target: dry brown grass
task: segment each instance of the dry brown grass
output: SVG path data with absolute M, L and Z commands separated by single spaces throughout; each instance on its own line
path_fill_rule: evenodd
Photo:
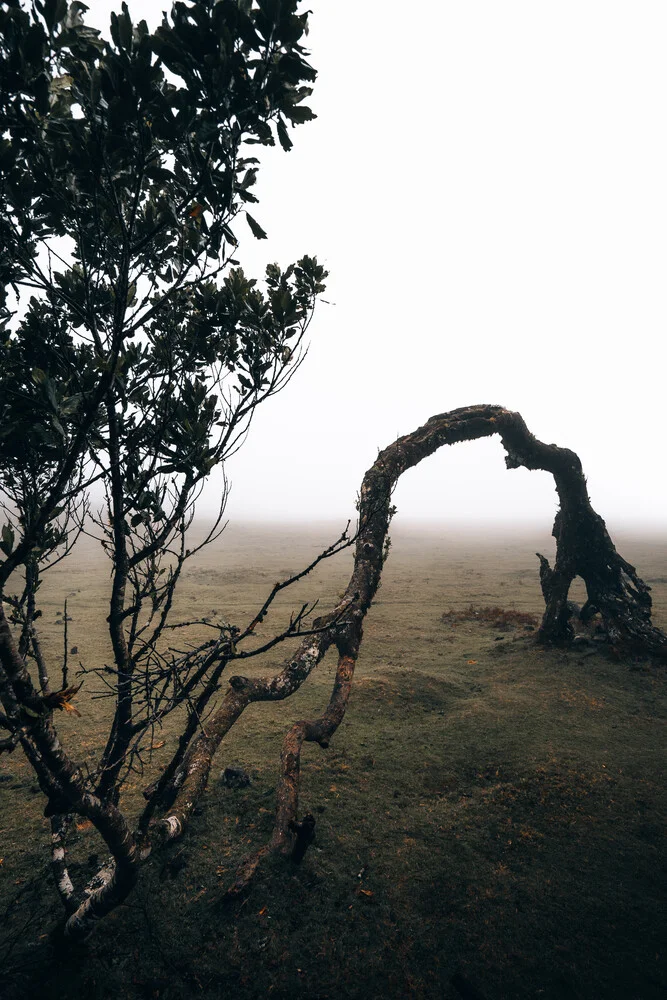
M 489 540 L 405 531 L 397 524 L 381 590 L 369 613 L 348 712 L 328 751 L 310 744 L 304 750 L 300 810 L 317 818 L 316 841 L 298 868 L 278 861 L 262 870 L 245 899 L 224 910 L 215 901 L 242 859 L 270 837 L 281 738 L 294 721 L 321 713 L 333 684 L 336 656 L 328 657 L 293 699 L 248 710 L 223 744 L 198 815 L 184 840 L 147 863 L 138 891 L 92 937 L 87 951 L 58 964 L 49 950 L 44 919 L 60 913 L 48 870 L 49 826 L 33 776 L 18 750 L 0 765 L 0 993 L 14 1000 L 48 993 L 50 1000 L 255 999 L 288 1000 L 461 1000 L 453 981 L 459 974 L 488 1000 L 658 1000 L 665 997 L 662 870 L 666 808 L 662 730 L 667 712 L 666 670 L 611 662 L 594 649 L 544 650 L 532 640 L 543 606 L 534 552 L 550 553 L 549 524 L 540 538 L 502 536 Z M 234 528 L 187 573 L 178 611 L 185 617 L 216 607 L 238 625 L 249 619 L 282 569 L 299 566 L 339 533 L 339 525 L 321 530 Z M 87 668 L 110 656 L 103 631 L 109 566 L 84 550 L 68 570 L 58 565 L 44 586 L 42 632 L 58 663 L 63 633 L 54 619 L 69 592 L 70 636 Z M 58 717 L 63 742 L 82 764 L 99 756 L 111 709 L 88 679 L 76 699 L 82 717 Z M 320 595 L 325 610 L 349 579 L 351 553 L 321 568 L 278 601 L 275 616 L 260 627 L 263 638 L 304 600 Z M 618 547 L 652 584 L 657 623 L 667 626 L 667 573 L 667 544 L 658 539 Z M 76 828 L 71 852 L 77 881 L 86 880 L 90 857 L 104 850 L 94 830 Z M 226 765 L 242 765 L 253 781 L 246 789 L 228 789 L 219 777 Z M 154 765 L 174 747 L 178 733 L 165 725 Z M 131 810 L 147 780 L 137 778 L 123 800 Z M 280 651 L 250 669 L 267 674 L 283 657 Z
M 495 629 L 501 631 L 508 631 L 513 628 L 534 629 L 540 621 L 536 614 L 501 607 L 496 605 L 479 607 L 471 604 L 465 609 L 450 609 L 442 614 L 441 619 L 444 623 L 456 624 L 460 622 L 476 622 L 490 625 Z

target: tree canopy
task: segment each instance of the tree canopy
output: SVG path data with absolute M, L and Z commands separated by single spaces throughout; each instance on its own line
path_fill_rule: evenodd
M 263 286 L 245 274 L 235 257 L 242 225 L 259 239 L 267 235 L 249 212 L 259 165 L 253 146 L 292 146 L 287 127 L 315 117 L 304 103 L 315 75 L 303 48 L 308 15 L 296 13 L 297 2 L 178 2 L 154 33 L 143 20 L 133 25 L 126 3 L 111 19 L 110 40 L 84 23 L 84 3 L 47 0 L 26 5 L 13 0 L 0 13 L 0 245 L 0 304 L 4 336 L 0 346 L 2 488 L 21 512 L 17 524 L 4 526 L 2 581 L 35 549 L 60 540 L 63 496 L 72 503 L 86 480 L 97 477 L 110 484 L 113 467 L 123 466 L 123 519 L 134 556 L 167 540 L 201 480 L 237 446 L 256 405 L 283 387 L 299 361 L 301 342 L 325 273 L 310 256 L 285 269 L 269 266 Z

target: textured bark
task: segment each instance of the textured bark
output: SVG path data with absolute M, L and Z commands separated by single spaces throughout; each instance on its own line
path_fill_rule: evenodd
M 11 729 L 18 727 L 20 711 L 19 704 L 8 676 L 2 664 L 2 660 L 0 656 L 0 703 L 4 709 L 6 714 L 2 714 L 2 724 L 3 728 Z
M 186 828 L 193 810 L 206 787 L 213 757 L 223 738 L 239 717 L 249 702 L 249 698 L 231 689 L 226 693 L 220 706 L 206 724 L 205 729 L 195 741 L 174 779 L 172 793 L 174 801 L 166 815 L 150 828 L 151 840 L 154 844 L 165 843 L 180 837 Z
M 349 588 L 334 609 L 312 623 L 319 632 L 304 639 L 295 654 L 285 661 L 281 670 L 272 677 L 250 679 L 239 675 L 230 677 L 228 690 L 220 706 L 206 722 L 204 730 L 194 742 L 173 780 L 171 791 L 172 804 L 164 817 L 151 827 L 151 836 L 154 841 L 163 843 L 178 838 L 183 834 L 195 805 L 206 786 L 213 758 L 223 738 L 248 705 L 255 702 L 285 700 L 297 690 L 321 660 L 332 644 L 342 646 L 346 632 L 361 613 L 356 607 L 356 596 Z
M 78 904 L 74 887 L 67 866 L 65 841 L 70 817 L 62 814 L 56 814 L 51 817 L 51 869 L 55 884 L 67 915 L 70 916 L 76 911 Z
M 89 819 L 105 841 L 115 861 L 114 869 L 110 878 L 83 901 L 69 917 L 65 926 L 65 936 L 73 938 L 86 937 L 98 920 L 125 899 L 135 884 L 137 876 L 138 852 L 134 838 L 122 814 L 115 805 L 88 793 L 81 772 L 61 746 L 44 701 L 35 690 L 24 660 L 19 653 L 0 603 L 0 663 L 16 697 L 23 724 L 21 741 L 27 756 L 35 768 L 40 784 L 48 799 L 45 815 L 56 816 L 72 812 Z M 64 873 L 65 863 L 62 827 L 56 826 L 56 857 L 52 856 L 52 864 L 61 860 Z M 66 886 L 65 895 L 68 900 L 75 898 Z
M 544 557 L 540 555 L 540 576 L 546 607 L 538 637 L 544 643 L 560 643 L 571 638 L 572 631 L 569 622 L 568 593 L 575 576 L 581 577 L 586 585 L 588 599 L 581 612 L 583 622 L 599 612 L 611 646 L 617 654 L 646 655 L 667 659 L 667 636 L 652 624 L 650 588 L 638 575 L 634 567 L 619 555 L 607 531 L 604 520 L 592 509 L 580 460 L 573 451 L 537 441 L 527 429 L 520 415 L 503 411 L 496 419 L 507 454 L 506 463 L 509 469 L 523 466 L 530 469 L 542 469 L 553 474 L 560 505 L 552 531 L 556 540 L 557 552 L 553 570 Z
M 84 795 L 80 804 L 80 812 L 92 821 L 104 839 L 113 857 L 114 863 L 110 867 L 108 880 L 101 876 L 101 884 L 88 895 L 69 918 L 65 926 L 65 937 L 81 940 L 90 934 L 98 921 L 125 900 L 137 881 L 140 857 L 137 845 L 120 812 L 111 803 L 103 803 L 93 795 Z
M 41 784 L 49 799 L 44 815 L 53 817 L 57 825 L 51 831 L 56 834 L 52 852 L 52 865 L 59 893 L 63 899 L 68 917 L 64 932 L 66 937 L 76 939 L 86 937 L 93 929 L 98 920 L 124 901 L 136 883 L 138 872 L 139 854 L 136 842 L 122 813 L 112 802 L 102 800 L 86 791 L 82 775 L 62 749 L 49 718 L 38 720 L 32 727 L 29 741 L 24 736 L 24 748 L 34 763 Z M 110 876 L 81 901 L 76 899 L 74 888 L 68 884 L 64 845 L 64 828 L 58 824 L 58 817 L 65 812 L 76 813 L 91 821 L 107 845 L 114 861 Z
M 224 737 L 250 703 L 258 701 L 283 700 L 296 691 L 321 659 L 331 644 L 332 637 L 327 630 L 304 640 L 296 653 L 284 665 L 281 671 L 273 677 L 250 679 L 240 676 L 231 677 L 228 690 L 220 706 L 206 722 L 204 730 L 194 742 L 174 778 L 172 790 L 173 803 L 166 815 L 151 828 L 152 839 L 162 843 L 182 836 L 192 812 L 207 783 L 213 757 Z M 333 620 L 345 611 L 349 602 L 344 601 L 327 617 Z
M 37 713 L 41 712 L 41 700 L 33 685 L 25 660 L 20 654 L 0 599 L 0 666 L 4 676 L 0 688 L 3 704 L 8 715 L 12 715 L 14 710 L 18 712 L 27 708 Z
M 281 753 L 280 772 L 276 797 L 276 816 L 272 837 L 266 845 L 244 860 L 236 874 L 234 881 L 226 893 L 227 898 L 233 898 L 245 890 L 263 859 L 270 853 L 281 853 L 299 864 L 315 835 L 315 819 L 309 814 L 299 821 L 298 816 L 301 753 L 303 742 L 316 742 L 323 748 L 327 748 L 333 735 L 343 719 L 352 685 L 356 656 L 346 653 L 339 656 L 335 680 L 329 703 L 323 715 L 316 720 L 296 722 L 285 736 Z

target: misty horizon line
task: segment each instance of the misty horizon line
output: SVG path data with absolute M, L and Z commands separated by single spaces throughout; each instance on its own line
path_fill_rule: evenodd
M 402 529 L 447 529 L 477 531 L 497 529 L 530 532 L 547 530 L 550 535 L 554 520 L 537 516 L 528 518 L 523 515 L 516 517 L 461 516 L 437 517 L 402 516 L 398 513 L 390 523 L 390 532 Z M 317 517 L 240 515 L 232 514 L 222 519 L 230 527 L 264 527 L 283 526 L 287 528 L 318 527 L 337 528 L 342 532 L 349 519 L 351 531 L 355 527 L 356 517 L 349 518 L 345 515 L 324 515 Z M 650 520 L 646 518 L 610 518 L 604 519 L 607 529 L 613 537 L 614 532 L 641 534 L 664 533 L 667 539 L 667 517 L 663 520 Z M 202 511 L 194 516 L 193 525 L 202 525 L 213 518 Z

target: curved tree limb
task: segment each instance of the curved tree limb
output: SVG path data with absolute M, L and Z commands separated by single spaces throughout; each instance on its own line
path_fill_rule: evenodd
M 301 750 L 304 742 L 316 742 L 326 748 L 344 716 L 351 689 L 356 659 L 356 655 L 341 654 L 339 658 L 333 689 L 328 706 L 323 715 L 316 720 L 296 722 L 285 736 L 281 753 L 280 773 L 276 798 L 276 819 L 270 841 L 255 853 L 243 860 L 234 881 L 225 894 L 227 900 L 237 896 L 245 890 L 264 857 L 271 853 L 281 853 L 299 863 L 314 835 L 315 821 L 310 813 L 298 822 L 298 806 Z
M 172 805 L 165 816 L 152 827 L 152 837 L 162 843 L 178 838 L 184 832 L 192 812 L 207 783 L 213 757 L 224 737 L 251 702 L 283 700 L 295 692 L 320 661 L 333 641 L 329 630 L 307 638 L 296 653 L 275 677 L 254 679 L 236 676 L 230 678 L 230 686 L 220 706 L 206 722 L 204 730 L 192 745 L 174 779 L 173 788 L 176 794 Z M 344 601 L 330 615 L 338 618 L 347 607 Z M 331 626 L 331 632 L 341 626 L 337 623 Z

